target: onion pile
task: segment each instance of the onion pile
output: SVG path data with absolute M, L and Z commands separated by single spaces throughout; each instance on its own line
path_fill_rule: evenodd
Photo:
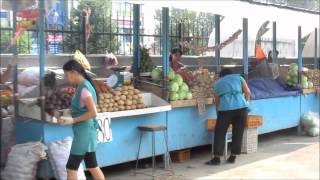
M 110 112 L 123 111 L 128 110 L 141 109 L 145 107 L 142 97 L 140 93 L 140 90 L 136 89 L 135 90 L 133 86 L 122 86 L 124 87 L 119 87 L 115 89 L 116 90 L 111 93 L 99 93 L 99 100 L 97 108 L 98 113 L 103 112 Z
M 320 87 L 320 70 L 318 69 L 310 69 L 306 72 L 305 73 L 305 74 L 308 78 L 310 82 L 312 82 L 314 87 Z
M 47 89 L 45 92 L 45 111 L 52 116 L 54 115 L 54 112 L 55 110 L 59 110 L 66 109 L 70 107 L 72 98 L 74 94 L 75 90 L 73 87 L 66 87 L 68 88 L 63 88 L 52 90 L 54 89 Z
M 194 78 L 191 82 L 190 80 L 189 82 L 193 96 L 196 97 L 203 97 L 208 98 L 213 97 L 213 91 L 214 77 L 212 73 L 207 69 L 206 69 L 201 68 L 194 72 Z

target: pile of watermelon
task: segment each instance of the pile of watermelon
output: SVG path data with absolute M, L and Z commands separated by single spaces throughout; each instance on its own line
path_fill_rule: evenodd
M 304 114 L 301 119 L 301 123 L 303 126 L 303 128 L 304 132 L 310 136 L 314 137 L 319 135 L 319 115 L 316 113 L 312 112 L 308 112 Z
M 298 65 L 296 63 L 292 63 L 294 64 L 291 64 L 289 70 L 287 78 L 287 84 L 290 86 L 297 86 L 299 85 L 298 80 Z M 313 88 L 313 84 L 310 80 L 309 82 L 308 79 L 305 75 L 302 75 L 301 80 L 301 87 L 304 89 L 308 89 Z
M 169 83 L 170 99 L 171 101 L 182 100 L 188 100 L 192 99 L 192 93 L 189 88 L 189 87 L 184 81 L 181 75 L 177 74 L 170 68 L 168 76 L 170 82 Z

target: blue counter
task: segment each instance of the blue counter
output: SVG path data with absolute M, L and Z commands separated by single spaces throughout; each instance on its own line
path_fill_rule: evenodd
M 209 144 L 211 139 L 210 135 L 207 130 L 207 118 L 216 118 L 215 106 L 211 105 L 206 105 L 207 111 L 204 115 L 199 115 L 196 107 L 187 107 L 175 108 L 168 112 L 164 112 L 153 114 L 112 119 L 111 125 L 113 136 L 113 142 L 107 143 L 99 144 L 97 151 L 98 161 L 99 167 L 108 166 L 130 161 L 135 160 L 138 148 L 139 134 L 137 126 L 145 124 L 160 124 L 167 125 L 168 129 L 169 149 L 170 151 L 194 147 Z M 258 128 L 258 133 L 262 134 L 288 128 L 297 126 L 300 118 L 303 113 L 310 111 L 319 112 L 320 106 L 320 98 L 313 93 L 304 96 L 290 97 L 285 97 L 269 99 L 255 100 L 250 103 L 251 114 L 264 115 L 264 125 Z M 61 139 L 67 136 L 72 136 L 72 132 L 71 127 L 64 127 L 57 125 L 35 121 L 26 121 L 21 119 L 17 121 L 17 143 L 21 143 L 29 141 L 37 141 L 41 139 L 46 143 Z M 151 134 L 146 134 L 142 141 L 141 158 L 151 156 Z M 156 154 L 161 154 L 165 152 L 163 137 L 162 133 L 156 133 Z

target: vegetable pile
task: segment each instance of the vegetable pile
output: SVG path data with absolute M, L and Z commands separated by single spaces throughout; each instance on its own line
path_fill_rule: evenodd
M 112 91 L 112 88 L 107 85 L 104 81 L 98 80 L 93 80 L 94 86 L 98 94 L 99 93 L 112 93 L 113 89 Z
M 14 106 L 12 104 L 12 96 L 13 92 L 10 90 L 0 90 L 1 113 L 1 118 L 4 118 L 10 116 L 14 114 Z
M 116 90 L 110 93 L 99 93 L 99 100 L 97 108 L 98 113 L 103 112 L 112 112 L 128 110 L 141 109 L 145 107 L 142 97 L 139 90 L 134 88 L 133 86 L 122 86 L 124 87 L 119 87 L 115 89 Z
M 150 56 L 148 52 L 148 49 L 144 48 L 141 48 L 140 53 L 141 51 L 141 57 L 140 61 L 141 65 L 140 72 L 151 72 L 155 67 Z
M 302 116 L 301 123 L 303 126 L 303 128 L 304 132 L 310 136 L 318 136 L 319 134 L 319 115 L 317 113 L 309 112 L 307 113 L 306 113 Z
M 310 69 L 306 72 L 305 73 L 306 77 L 307 76 L 309 81 L 313 83 L 314 87 L 320 87 L 320 70 L 318 69 Z
M 188 85 L 184 82 L 182 76 L 178 74 L 177 74 L 170 68 L 168 77 L 170 82 L 169 84 L 170 98 L 171 101 L 182 100 L 189 100 L 193 97 Z
M 287 84 L 290 86 L 297 86 L 299 85 L 298 80 L 298 65 L 294 63 L 292 65 L 291 63 L 289 70 L 287 78 Z M 304 89 L 313 88 L 313 84 L 310 80 L 309 82 L 307 76 L 303 75 L 302 74 L 301 81 L 301 87 Z
M 213 91 L 214 77 L 212 73 L 207 69 L 199 68 L 198 70 L 194 72 L 194 80 L 190 81 L 189 82 L 191 89 L 192 92 L 194 97 L 203 97 L 208 98 L 213 97 Z
M 63 88 L 51 89 L 46 89 L 45 94 L 45 110 L 49 115 L 53 116 L 55 110 L 60 110 L 69 108 L 69 107 L 71 104 L 71 100 L 75 92 L 75 88 L 71 87 L 67 87 Z

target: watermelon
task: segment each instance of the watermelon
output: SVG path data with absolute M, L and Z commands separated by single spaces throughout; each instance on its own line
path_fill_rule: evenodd
M 182 75 L 176 74 L 173 80 L 175 82 L 179 85 L 178 86 L 182 85 L 183 81 L 183 78 L 180 76 Z
M 298 71 L 296 70 L 290 70 L 289 73 L 290 76 L 293 77 L 297 77 L 298 75 Z
M 186 97 L 187 100 L 191 100 L 192 98 L 192 93 L 191 92 L 187 92 Z
M 177 83 L 173 81 L 174 82 L 170 82 L 169 87 L 169 91 L 172 92 L 177 92 L 179 90 L 179 86 L 178 83 Z
M 308 80 L 308 78 L 306 76 L 302 75 L 301 80 L 303 82 L 307 82 Z
M 151 75 L 153 81 L 158 82 L 162 79 L 162 70 L 160 68 L 156 68 L 152 70 Z
M 178 92 L 179 96 L 179 100 L 184 100 L 185 99 L 187 94 L 186 91 L 180 91 Z
M 308 89 L 308 82 L 302 82 L 302 85 L 303 89 Z
M 189 88 L 187 84 L 183 82 L 181 86 L 180 85 L 179 90 L 188 92 L 189 90 Z
M 295 63 L 293 63 L 291 64 L 289 69 L 291 70 L 298 71 L 298 65 Z
M 170 100 L 173 101 L 179 100 L 179 96 L 178 93 L 174 92 L 170 93 Z
M 168 75 L 169 80 L 173 80 L 175 76 L 175 72 L 170 68 Z
M 312 82 L 308 82 L 308 87 L 309 89 L 313 88 L 313 83 Z
M 319 127 L 312 127 L 314 128 L 310 128 L 308 131 L 308 135 L 314 137 L 319 135 Z
M 299 83 L 298 82 L 298 77 L 296 76 L 292 78 L 292 82 L 295 84 Z

